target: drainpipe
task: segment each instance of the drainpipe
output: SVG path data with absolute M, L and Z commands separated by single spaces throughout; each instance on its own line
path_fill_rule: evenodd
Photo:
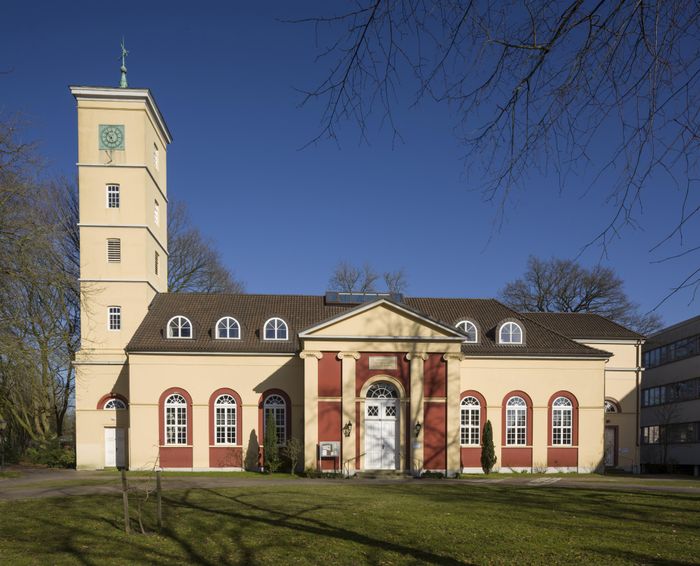
M 637 474 L 641 472 L 641 461 L 640 438 L 640 425 L 641 397 L 640 392 L 642 365 L 642 360 L 641 349 L 643 341 L 638 339 L 636 346 L 636 359 L 635 382 L 636 404 L 635 427 L 635 464 L 633 472 Z

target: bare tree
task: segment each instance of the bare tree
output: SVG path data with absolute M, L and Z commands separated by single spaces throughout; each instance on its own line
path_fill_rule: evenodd
M 395 106 L 415 106 L 424 99 L 450 105 L 455 114 L 457 139 L 465 146 L 464 160 L 481 184 L 484 198 L 497 202 L 502 216 L 513 189 L 526 187 L 529 172 L 553 173 L 564 190 L 568 176 L 591 172 L 591 190 L 599 187 L 606 193 L 600 201 L 613 206 L 611 215 L 595 228 L 587 245 L 600 244 L 603 252 L 624 227 L 636 225 L 645 193 L 675 189 L 681 209 L 676 223 L 668 228 L 668 235 L 655 249 L 665 261 L 700 253 L 700 242 L 684 241 L 684 228 L 700 220 L 700 204 L 696 195 L 700 164 L 700 50 L 700 7 L 685 0 L 626 2 L 487 0 L 359 0 L 342 9 L 331 3 L 327 13 L 293 21 L 314 25 L 324 75 L 316 87 L 304 90 L 304 103 L 319 102 L 321 109 L 320 131 L 309 143 L 326 138 L 337 139 L 340 124 L 354 122 L 365 140 L 373 119 L 391 128 L 395 139 L 401 136 L 395 118 Z M 700 286 L 700 266 L 670 292 Z M 680 246 L 677 254 L 668 249 L 669 241 Z
M 624 283 L 612 269 L 598 265 L 589 269 L 572 260 L 558 259 L 543 260 L 530 255 L 526 272 L 523 277 L 507 284 L 500 294 L 501 300 L 513 309 L 524 312 L 582 312 L 597 313 L 646 335 L 661 327 L 661 318 L 655 314 L 641 314 L 637 305 L 630 301 L 624 290 Z
M 392 272 L 385 272 L 383 277 L 387 290 L 391 293 L 403 294 L 407 291 L 408 285 L 407 277 L 403 268 Z
M 375 270 L 367 262 L 361 267 L 356 266 L 342 260 L 337 266 L 329 281 L 329 289 L 337 291 L 346 292 L 367 293 L 376 292 L 376 283 L 379 277 Z
M 171 202 L 168 211 L 168 230 L 169 248 L 168 271 L 168 287 L 170 292 L 238 293 L 244 292 L 244 284 L 235 278 L 222 262 L 220 254 L 211 241 L 204 238 L 199 229 L 191 225 L 187 210 L 186 205 L 180 202 Z

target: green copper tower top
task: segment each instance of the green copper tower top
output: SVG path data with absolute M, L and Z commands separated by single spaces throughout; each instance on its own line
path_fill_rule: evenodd
M 124 38 L 122 38 L 121 45 L 121 76 L 119 88 L 128 88 L 127 77 L 127 70 L 125 62 L 128 52 L 125 48 Z

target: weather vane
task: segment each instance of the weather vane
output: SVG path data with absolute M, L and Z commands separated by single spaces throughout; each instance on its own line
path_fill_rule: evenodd
M 126 63 L 125 63 L 128 52 L 125 48 L 124 38 L 122 38 L 121 45 L 121 71 L 120 88 L 127 88 L 128 86 L 126 73 L 127 73 Z

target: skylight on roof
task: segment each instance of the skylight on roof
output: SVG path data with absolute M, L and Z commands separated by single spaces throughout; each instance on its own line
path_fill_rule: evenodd
M 328 291 L 325 296 L 325 304 L 358 305 L 374 301 L 381 298 L 385 298 L 397 302 L 403 302 L 403 295 L 400 293 L 378 293 L 374 292 L 370 293 Z

